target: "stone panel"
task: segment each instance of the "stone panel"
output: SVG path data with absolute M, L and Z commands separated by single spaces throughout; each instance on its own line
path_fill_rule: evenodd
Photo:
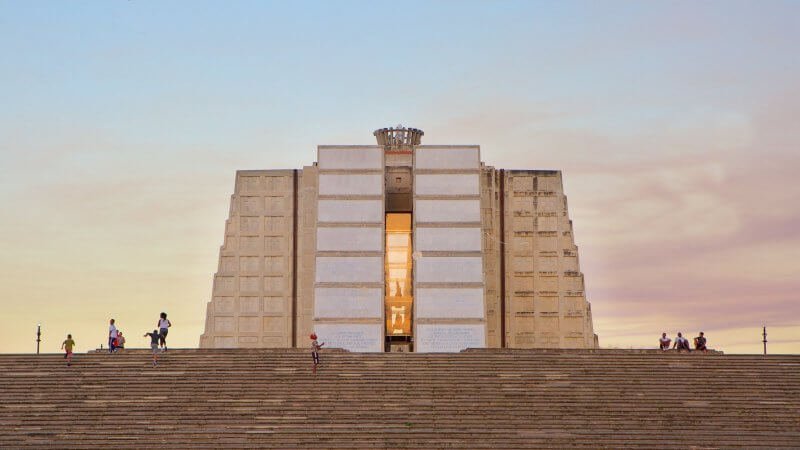
M 261 297 L 240 297 L 239 302 L 239 312 L 244 313 L 256 313 L 260 312 L 261 301 Z
M 485 324 L 420 324 L 416 326 L 416 336 L 415 343 L 417 352 L 457 352 L 469 348 L 482 348 L 486 347 Z
M 357 324 L 353 323 L 335 324 L 314 323 L 314 329 L 320 341 L 325 343 L 328 348 L 341 348 L 355 352 L 383 352 L 383 324 Z
M 480 228 L 432 228 L 418 227 L 416 230 L 416 249 L 420 251 L 482 251 L 481 240 L 482 236 Z
M 480 222 L 480 200 L 416 200 L 414 212 L 416 222 L 432 222 Z
M 484 292 L 482 288 L 417 288 L 414 303 L 416 318 L 483 318 L 485 313 L 484 308 Z
M 479 174 L 417 174 L 415 177 L 415 195 L 464 195 L 475 196 L 479 195 Z
M 327 222 L 366 223 L 381 223 L 383 220 L 383 204 L 381 200 L 320 200 L 319 204 L 318 219 L 320 223 Z
M 383 169 L 383 149 L 379 147 L 371 148 L 338 148 L 322 147 L 318 149 L 318 165 L 321 170 L 336 169 L 358 170 L 361 169 Z
M 261 331 L 261 318 L 257 316 L 246 316 L 244 317 L 239 317 L 239 327 L 238 331 L 241 333 L 257 333 Z
M 383 247 L 383 232 L 382 228 L 374 227 L 351 227 L 345 228 L 339 227 L 331 228 L 319 227 L 317 230 L 317 251 L 382 251 Z
M 315 291 L 314 318 L 378 318 L 382 318 L 383 291 L 379 288 L 325 288 L 317 287 Z
M 483 270 L 481 257 L 421 257 L 416 260 L 416 267 L 417 281 L 421 283 L 426 282 L 451 283 L 462 283 L 466 282 L 479 283 L 483 282 Z
M 382 174 L 319 174 L 319 195 L 382 195 L 384 187 L 384 178 Z
M 321 283 L 329 282 L 348 283 L 356 282 L 369 283 L 383 283 L 383 276 L 384 262 L 382 257 L 316 257 L 316 282 Z
M 447 170 L 454 169 L 474 169 L 480 166 L 478 147 L 468 148 L 427 148 L 423 146 L 416 149 L 415 154 L 415 160 L 414 164 L 417 169 L 443 169 Z

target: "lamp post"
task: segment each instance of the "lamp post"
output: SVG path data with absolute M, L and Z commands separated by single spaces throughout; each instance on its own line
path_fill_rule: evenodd
M 764 325 L 763 330 L 763 335 L 762 333 L 763 339 L 763 350 L 765 357 L 767 354 L 767 335 L 766 328 Z
M 38 356 L 40 352 L 41 332 L 41 324 L 37 324 L 37 340 L 36 338 L 37 345 L 36 349 L 36 353 Z

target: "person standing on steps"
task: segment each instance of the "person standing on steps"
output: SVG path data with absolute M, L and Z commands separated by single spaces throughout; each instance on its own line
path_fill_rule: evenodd
M 64 357 L 68 366 L 70 367 L 73 353 L 73 349 L 75 345 L 75 341 L 72 338 L 71 334 L 68 334 L 66 340 L 62 344 L 61 348 L 65 350 L 65 355 Z
M 115 319 L 110 319 L 109 332 L 108 340 L 109 348 L 109 353 L 113 353 L 116 347 L 115 343 L 118 336 L 118 332 L 115 323 Z
M 158 325 L 160 337 L 160 344 L 163 348 L 163 351 L 167 351 L 166 338 L 168 331 L 169 327 L 171 327 L 171 322 L 167 319 L 167 315 L 164 311 L 160 313 L 160 318 L 158 321 Z
M 666 336 L 668 335 L 664 332 L 659 340 L 660 348 L 663 351 L 668 351 L 670 347 L 671 339 Z
M 159 330 L 153 330 L 153 333 L 146 333 L 143 337 L 151 337 L 151 345 L 153 361 L 153 367 L 158 366 L 157 357 L 159 350 L 159 341 L 161 337 Z
M 325 345 L 324 342 L 320 344 L 317 339 L 317 335 L 313 332 L 310 336 L 312 349 L 313 369 L 313 373 L 316 373 L 317 367 L 320 362 L 319 357 L 319 350 Z

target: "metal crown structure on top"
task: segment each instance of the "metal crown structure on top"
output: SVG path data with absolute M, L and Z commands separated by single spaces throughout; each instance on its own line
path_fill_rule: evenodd
M 384 128 L 375 130 L 373 134 L 376 137 L 378 145 L 382 146 L 388 151 L 411 151 L 413 146 L 420 145 L 421 137 L 425 134 L 422 130 L 414 128 L 409 128 L 403 127 L 400 123 L 396 127 Z

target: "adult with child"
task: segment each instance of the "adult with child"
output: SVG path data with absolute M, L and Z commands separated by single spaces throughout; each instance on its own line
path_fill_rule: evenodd
M 666 336 L 668 335 L 664 332 L 659 340 L 660 349 L 663 351 L 667 351 L 670 347 L 671 339 Z
M 62 344 L 61 348 L 65 350 L 65 354 L 64 357 L 68 366 L 70 366 L 72 361 L 73 349 L 75 345 L 75 341 L 72 339 L 72 335 L 68 334 L 66 340 Z
M 688 339 L 682 336 L 682 332 L 678 332 L 677 337 L 673 346 L 679 352 L 685 350 L 689 353 L 691 351 Z
M 110 319 L 108 341 L 109 349 L 109 353 L 114 353 L 116 346 L 116 340 L 118 336 L 118 331 L 115 325 L 115 319 Z
M 153 330 L 153 333 L 146 333 L 143 337 L 151 337 L 151 342 L 150 346 L 152 351 L 153 363 L 153 367 L 158 366 L 157 357 L 159 350 L 159 341 L 161 336 L 158 330 Z
M 161 312 L 160 315 L 157 326 L 158 326 L 160 337 L 159 343 L 163 347 L 163 351 L 167 351 L 166 339 L 168 332 L 169 327 L 171 327 L 171 322 L 167 319 L 167 315 L 165 312 Z

